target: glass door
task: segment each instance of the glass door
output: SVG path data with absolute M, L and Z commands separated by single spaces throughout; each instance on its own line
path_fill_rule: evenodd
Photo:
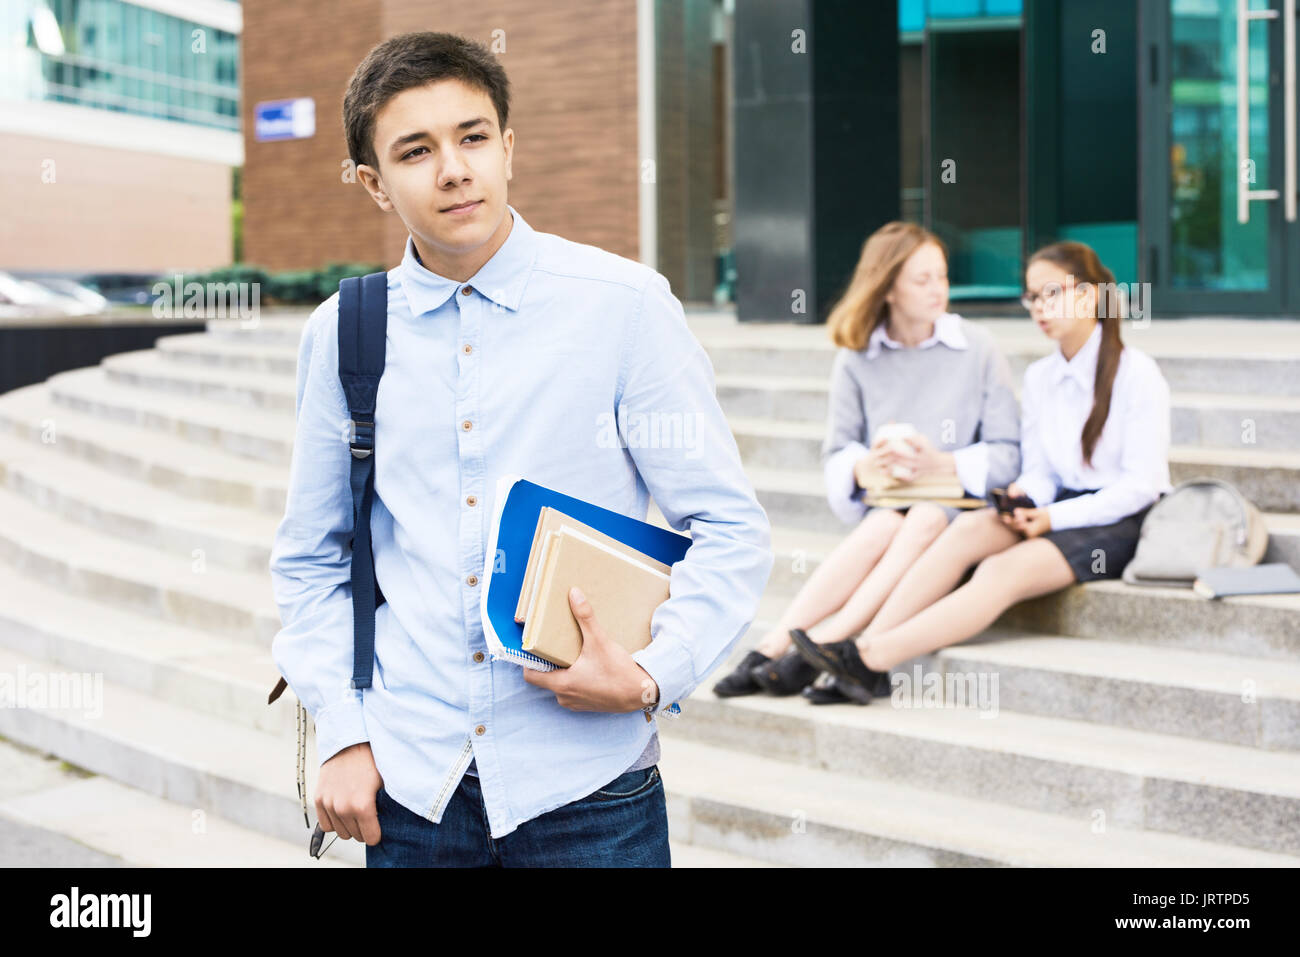
M 1300 288 L 1294 267 L 1298 254 L 1296 200 L 1295 0 L 1149 0 L 1142 7 L 1142 48 L 1148 55 L 1142 89 L 1143 162 L 1142 168 L 1144 276 L 1152 285 L 1152 305 L 1157 315 L 1287 314 L 1300 307 Z

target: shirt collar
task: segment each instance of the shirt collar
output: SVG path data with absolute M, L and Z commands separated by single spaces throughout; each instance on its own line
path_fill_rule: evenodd
M 419 261 L 412 237 L 408 234 L 404 255 L 399 268 L 399 278 L 412 315 L 418 317 L 429 314 L 440 307 L 464 285 L 468 285 L 499 306 L 516 313 L 537 255 L 537 235 L 516 209 L 507 204 L 507 209 L 513 216 L 513 224 L 504 242 L 487 262 L 464 284 L 431 271 Z
M 1059 347 L 1052 353 L 1053 365 L 1053 381 L 1059 383 L 1070 377 L 1087 389 L 1092 389 L 1095 383 L 1095 375 L 1103 324 L 1099 321 L 1089 337 L 1072 359 L 1066 360 Z
M 969 343 L 961 329 L 960 315 L 949 313 L 945 313 L 936 319 L 932 335 L 915 348 L 927 348 L 941 342 L 953 349 L 966 349 Z M 887 321 L 879 322 L 868 340 L 866 358 L 873 359 L 880 353 L 882 345 L 895 349 L 906 347 L 889 337 L 887 330 Z

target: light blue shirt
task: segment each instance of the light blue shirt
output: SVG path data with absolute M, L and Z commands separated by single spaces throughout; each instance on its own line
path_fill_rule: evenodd
M 649 267 L 591 246 L 536 231 L 511 207 L 514 223 L 503 245 L 468 282 L 454 282 L 423 267 L 409 238 L 401 265 L 389 271 L 386 366 L 377 395 L 372 529 L 376 576 L 387 602 L 376 609 L 373 687 L 351 690 L 353 627 L 350 576 L 351 508 L 346 404 L 337 373 L 337 293 L 312 312 L 301 337 L 297 375 L 297 422 L 286 511 L 276 533 L 269 566 L 283 626 L 272 643 L 272 659 L 315 721 L 320 762 L 355 743 L 368 740 L 385 789 L 395 801 L 437 823 L 472 758 L 476 763 L 492 836 L 501 838 L 529 819 L 589 794 L 624 772 L 645 751 L 658 727 L 642 713 L 576 712 L 560 706 L 553 692 L 525 683 L 520 666 L 491 659 L 484 639 L 479 592 L 498 477 L 510 473 L 643 520 L 651 495 L 672 528 L 690 533 L 693 545 L 671 571 L 670 596 L 652 616 L 652 643 L 632 655 L 661 689 L 655 715 L 689 695 L 725 658 L 752 621 L 773 564 L 769 523 L 743 470 L 736 443 L 715 397 L 714 370 L 664 277 Z

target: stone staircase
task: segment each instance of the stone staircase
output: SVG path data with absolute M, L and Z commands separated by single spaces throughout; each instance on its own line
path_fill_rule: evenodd
M 796 698 L 716 699 L 707 680 L 675 719 L 660 720 L 674 854 L 677 865 L 1157 865 L 1286 866 L 1300 863 L 1300 600 L 1293 596 L 1203 601 L 1183 591 L 1136 589 L 1103 581 L 1013 608 L 986 635 L 915 662 L 924 670 L 997 676 L 997 716 L 961 708 L 813 707 Z M 154 349 L 122 354 L 0 397 L 0 673 L 102 673 L 103 714 L 58 707 L 0 708 L 0 735 L 154 796 L 302 849 L 307 836 L 293 783 L 294 709 L 290 694 L 268 708 L 265 696 L 277 677 L 268 644 L 280 626 L 267 572 L 271 540 L 283 508 L 291 447 L 298 319 L 265 319 L 253 330 L 219 319 L 205 333 L 162 337 Z M 1271 559 L 1300 566 L 1300 365 L 1277 345 L 1295 326 L 1155 324 L 1127 339 L 1159 358 L 1174 391 L 1174 480 L 1204 473 L 1233 480 L 1268 514 Z M 740 326 L 727 317 L 701 313 L 690 320 L 715 365 L 718 393 L 773 529 L 774 571 L 757 620 L 723 669 L 737 661 L 846 531 L 826 508 L 818 463 L 832 350 L 822 327 Z M 1024 325 L 990 321 L 1019 375 L 1048 344 Z M 337 841 L 326 856 L 362 862 L 362 845 Z M 1240 441 L 1248 419 L 1256 442 Z

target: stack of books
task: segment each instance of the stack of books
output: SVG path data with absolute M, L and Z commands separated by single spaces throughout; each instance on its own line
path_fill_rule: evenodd
M 867 505 L 883 507 L 904 507 L 924 501 L 957 508 L 980 508 L 988 503 L 982 499 L 969 497 L 961 485 L 955 473 L 934 473 L 920 475 L 906 482 L 878 472 L 868 478 L 868 484 L 863 490 L 860 497 Z
M 651 619 L 654 612 L 669 596 L 670 566 L 548 505 L 539 515 L 515 613 L 515 622 L 523 625 L 522 648 L 562 668 L 574 664 L 582 650 L 582 631 L 571 609 L 569 590 L 575 585 L 582 590 L 605 634 L 631 652 L 647 646 L 651 639 Z
M 575 585 L 585 594 L 605 635 L 631 652 L 650 644 L 653 612 L 668 598 L 671 566 L 684 557 L 692 542 L 691 537 L 597 505 L 510 474 L 498 481 L 482 578 L 481 613 L 485 639 L 493 658 L 544 671 L 573 664 L 582 650 L 582 633 L 567 596 Z M 666 712 L 680 713 L 680 705 L 674 701 Z

